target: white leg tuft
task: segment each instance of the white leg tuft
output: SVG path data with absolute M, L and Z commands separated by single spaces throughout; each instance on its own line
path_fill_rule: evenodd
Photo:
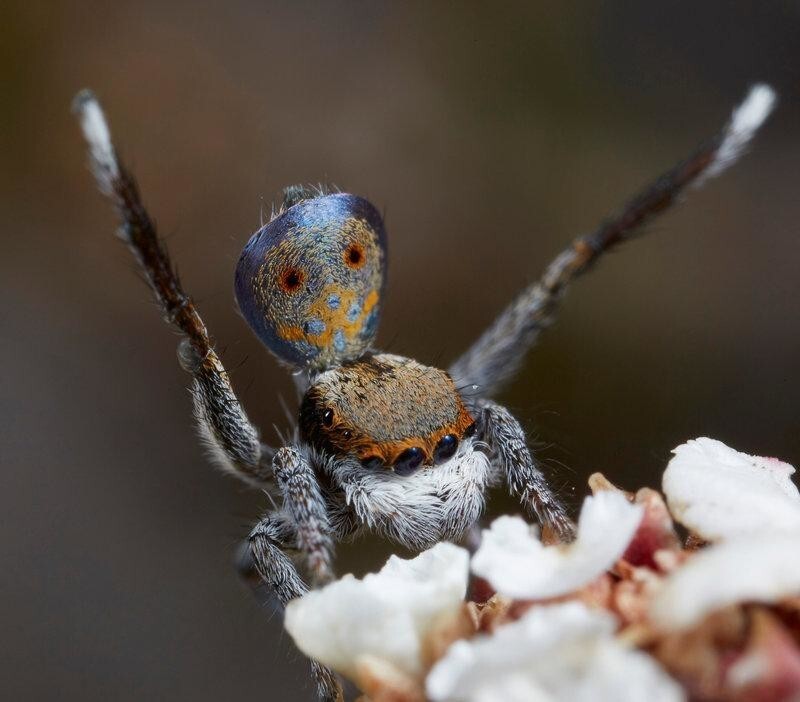
M 88 144 L 94 173 L 100 187 L 104 193 L 110 194 L 112 190 L 112 181 L 119 177 L 119 168 L 108 125 L 101 107 L 95 95 L 89 90 L 83 90 L 76 95 L 72 108 L 74 113 L 78 116 L 83 134 Z
M 756 131 L 760 128 L 774 108 L 777 99 L 775 91 L 769 86 L 765 84 L 756 84 L 750 90 L 744 101 L 734 109 L 729 123 L 725 130 L 714 160 L 700 179 L 696 182 L 695 187 L 699 186 L 708 179 L 717 176 L 737 161 L 745 152 Z

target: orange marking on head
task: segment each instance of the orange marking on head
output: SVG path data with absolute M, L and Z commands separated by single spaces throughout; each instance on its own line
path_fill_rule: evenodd
M 389 442 L 375 442 L 366 437 L 354 437 L 349 440 L 338 439 L 339 448 L 345 452 L 352 452 L 361 460 L 366 460 L 373 457 L 379 457 L 385 466 L 391 467 L 404 450 L 415 447 L 421 448 L 425 456 L 423 460 L 423 465 L 432 465 L 434 452 L 439 441 L 447 434 L 452 434 L 458 437 L 459 441 L 463 440 L 466 429 L 474 423 L 473 417 L 459 399 L 459 413 L 455 421 L 426 436 L 407 437 L 401 440 Z

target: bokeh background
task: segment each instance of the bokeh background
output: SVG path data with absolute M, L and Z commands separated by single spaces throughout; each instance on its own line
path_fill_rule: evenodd
M 647 236 L 611 256 L 570 292 L 560 316 L 503 399 L 529 428 L 547 470 L 567 500 L 577 507 L 589 473 L 599 470 L 627 488 L 657 484 L 672 447 L 693 436 L 711 435 L 747 452 L 800 461 L 799 352 L 800 3 L 607 1 L 583 3 L 183 2 L 7 2 L 0 9 L 1 128 L 0 385 L 0 697 L 18 700 L 310 700 L 305 666 L 279 625 L 238 580 L 231 567 L 233 550 L 267 502 L 210 469 L 193 431 L 185 378 L 175 362 L 175 335 L 164 327 L 125 249 L 114 239 L 115 215 L 94 189 L 69 103 L 78 88 L 95 88 L 191 293 L 216 337 L 245 405 L 268 439 L 285 423 L 277 397 L 293 401 L 291 385 L 236 313 L 231 280 L 239 250 L 285 184 L 325 180 L 368 197 L 385 211 L 392 247 L 389 294 L 380 339 L 382 347 L 439 365 L 452 360 L 571 237 L 590 229 L 643 184 L 716 130 L 753 81 L 770 81 L 781 94 L 780 108 L 741 165 L 658 221 Z M 342 549 L 338 569 L 362 572 L 381 563 L 387 547 L 368 539 Z M 518 509 L 498 495 L 492 511 Z

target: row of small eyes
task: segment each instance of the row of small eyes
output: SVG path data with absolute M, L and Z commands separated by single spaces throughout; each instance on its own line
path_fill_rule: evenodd
M 423 463 L 425 456 L 424 450 L 420 447 L 409 447 L 400 453 L 391 467 L 395 474 L 402 476 L 412 475 Z M 446 434 L 440 438 L 434 449 L 433 456 L 434 465 L 442 464 L 451 458 L 456 453 L 459 443 L 458 437 L 453 434 Z M 385 467 L 381 457 L 373 456 L 362 461 L 365 467 L 372 469 L 381 469 Z M 323 414 L 323 424 L 328 427 L 332 425 L 334 414 L 333 410 L 327 409 Z M 474 422 L 464 432 L 464 438 L 472 436 L 476 430 L 476 426 Z M 342 433 L 343 438 L 349 439 L 352 433 L 345 429 Z
M 291 294 L 299 291 L 304 285 L 306 278 L 306 272 L 301 268 L 293 267 L 289 267 L 282 270 L 279 277 L 279 286 L 285 292 Z M 350 243 L 342 253 L 342 257 L 345 265 L 349 268 L 356 270 L 362 268 L 366 261 L 366 257 L 363 246 L 358 243 Z

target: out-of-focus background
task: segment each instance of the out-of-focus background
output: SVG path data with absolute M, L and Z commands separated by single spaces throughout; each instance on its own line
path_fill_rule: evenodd
M 478 3 L 140 2 L 32 3 L 12 0 L 1 7 L 0 202 L 3 223 L 0 262 L 0 563 L 0 697 L 18 700 L 309 700 L 306 668 L 275 618 L 258 605 L 232 571 L 232 550 L 268 503 L 211 469 L 193 433 L 185 376 L 175 362 L 176 337 L 160 320 L 126 250 L 114 239 L 115 217 L 93 186 L 69 102 L 78 89 L 91 86 L 103 100 L 121 151 L 133 168 L 183 277 L 215 335 L 250 415 L 271 439 L 274 425 L 286 425 L 277 397 L 294 401 L 290 383 L 234 310 L 232 276 L 239 250 L 285 184 L 325 180 L 369 198 L 385 211 L 391 244 L 390 288 L 380 338 L 382 347 L 442 366 L 455 357 L 568 240 L 592 227 L 638 188 L 717 130 L 753 81 L 769 81 L 780 92 L 780 107 L 743 163 L 658 221 L 647 236 L 611 256 L 570 292 L 557 325 L 541 341 L 518 380 L 502 397 L 530 430 L 548 472 L 571 505 L 579 504 L 588 474 L 599 469 L 624 487 L 657 486 L 672 447 L 698 434 L 716 437 L 743 451 L 799 462 L 800 250 L 800 4 L 727 2 Z M 339 570 L 362 572 L 381 564 L 387 548 L 369 540 L 342 549 Z M 498 495 L 492 511 L 518 509 Z

